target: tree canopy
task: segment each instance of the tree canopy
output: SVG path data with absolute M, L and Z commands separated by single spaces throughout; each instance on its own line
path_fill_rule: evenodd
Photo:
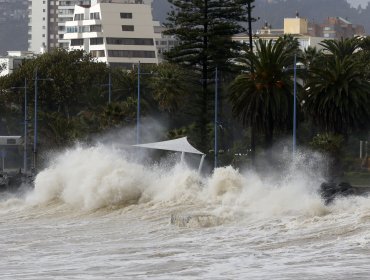
M 178 40 L 178 45 L 165 54 L 166 59 L 171 62 L 183 65 L 190 68 L 200 75 L 199 80 L 202 89 L 198 97 L 192 98 L 196 103 L 194 107 L 197 107 L 198 117 L 197 125 L 199 130 L 200 139 L 199 139 L 201 147 L 205 150 L 209 144 L 207 133 L 207 124 L 210 120 L 209 115 L 210 111 L 209 104 L 213 99 L 208 91 L 208 86 L 212 82 L 215 68 L 222 70 L 227 70 L 232 63 L 232 58 L 236 57 L 241 46 L 239 43 L 231 40 L 231 36 L 245 30 L 240 23 L 245 21 L 245 1 L 225 0 L 169 0 L 173 7 L 171 11 L 168 15 L 166 26 L 168 29 L 164 34 L 175 36 Z
M 267 146 L 271 146 L 274 132 L 273 131 L 286 128 L 292 115 L 292 92 L 293 86 L 291 76 L 291 72 L 287 69 L 292 66 L 294 52 L 298 48 L 291 48 L 290 42 L 281 37 L 276 42 L 259 40 L 256 45 L 256 53 L 246 52 L 246 58 L 245 73 L 240 74 L 232 83 L 230 87 L 230 101 L 232 105 L 234 115 L 240 118 L 245 125 L 252 125 L 259 131 L 265 134 Z M 250 72 L 252 66 L 253 64 L 254 72 Z

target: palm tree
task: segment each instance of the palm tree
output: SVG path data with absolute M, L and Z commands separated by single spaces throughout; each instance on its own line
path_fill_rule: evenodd
M 278 129 L 286 128 L 288 122 L 291 118 L 292 114 L 291 112 L 293 99 L 291 94 L 292 88 L 291 72 L 288 67 L 293 64 L 293 52 L 297 51 L 288 40 L 281 38 L 275 42 L 258 40 L 255 54 L 248 52 L 245 59 L 247 71 L 253 64 L 254 72 L 249 71 L 238 76 L 232 83 L 230 87 L 230 100 L 232 104 L 233 114 L 241 119 L 244 125 L 249 125 L 253 127 L 264 134 L 267 147 L 272 145 L 274 132 Z
M 338 41 L 330 40 L 326 40 L 321 44 L 324 48 L 323 53 L 319 60 L 315 61 L 310 68 L 307 81 L 303 107 L 306 112 L 324 133 L 314 138 L 314 143 L 315 139 L 325 146 L 332 145 L 334 140 L 341 138 L 345 140 L 350 132 L 368 127 L 370 122 L 370 85 L 366 62 L 368 57 L 366 53 L 366 42 L 358 38 L 342 39 Z M 329 174 L 333 179 L 343 174 L 342 166 L 338 150 L 337 152 L 327 151 L 333 161 L 330 170 Z
M 306 86 L 307 93 L 304 106 L 306 111 L 310 114 L 317 124 L 319 124 L 325 131 L 334 133 L 347 135 L 351 130 L 364 128 L 370 121 L 370 82 L 364 78 L 364 73 L 358 63 L 351 56 L 330 56 L 325 60 L 326 68 L 320 65 L 312 66 Z
M 302 63 L 303 63 L 306 70 L 310 69 L 311 65 L 313 65 L 319 62 L 319 61 L 322 56 L 322 51 L 317 49 L 316 47 L 312 47 L 310 46 L 304 50 L 302 54 Z
M 184 70 L 181 66 L 169 63 L 163 63 L 155 67 L 154 72 L 150 80 L 149 88 L 152 90 L 153 97 L 158 103 L 161 109 L 169 112 L 173 112 L 177 110 L 183 104 L 185 99 L 189 93 L 189 83 L 192 78 L 188 72 Z
M 321 43 L 320 44 L 329 55 L 333 55 L 340 59 L 344 59 L 346 56 L 350 56 L 360 49 L 361 45 L 361 40 L 358 36 L 354 38 L 344 38 L 346 39 L 341 38 L 340 40 L 325 40 Z
M 114 101 L 123 101 L 128 97 L 135 97 L 137 94 L 137 69 L 134 69 L 130 71 L 123 69 L 117 68 L 119 69 L 113 69 L 112 72 L 112 78 L 114 86 L 117 88 L 117 93 L 116 91 Z

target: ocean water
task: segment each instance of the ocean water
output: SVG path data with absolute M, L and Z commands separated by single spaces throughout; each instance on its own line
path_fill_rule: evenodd
M 304 156 L 295 164 L 288 164 L 284 172 L 263 175 L 230 167 L 218 168 L 210 176 L 202 176 L 182 163 L 177 165 L 140 163 L 127 154 L 112 147 L 100 145 L 92 147 L 76 147 L 53 157 L 48 166 L 36 176 L 34 190 L 25 189 L 16 194 L 0 194 L 0 279 L 370 279 L 370 198 L 364 197 L 341 198 L 326 206 L 316 191 L 323 179 L 317 161 Z

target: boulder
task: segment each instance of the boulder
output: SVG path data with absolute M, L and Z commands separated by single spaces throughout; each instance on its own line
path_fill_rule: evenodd
M 332 202 L 335 198 L 340 196 L 343 197 L 355 195 L 360 195 L 368 193 L 370 189 L 368 188 L 363 188 L 355 187 L 350 184 L 346 182 L 342 182 L 338 184 L 334 182 L 325 182 L 321 184 L 320 189 L 320 193 L 322 197 L 325 201 L 325 204 L 328 204 Z

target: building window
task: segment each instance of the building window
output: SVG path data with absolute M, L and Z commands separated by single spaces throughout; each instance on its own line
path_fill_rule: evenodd
M 90 32 L 101 32 L 102 30 L 101 25 L 90 25 Z
M 133 69 L 134 65 L 133 63 L 118 63 L 114 62 L 116 63 L 111 62 L 110 64 L 109 62 L 110 67 L 113 68 L 120 68 L 124 69 L 131 70 Z
M 59 6 L 74 6 L 75 3 L 72 1 L 59 1 Z
M 155 58 L 155 52 L 153 51 L 149 51 L 131 50 L 108 50 L 108 56 L 111 57 L 124 57 L 131 58 L 129 57 L 136 58 Z
M 125 19 L 132 19 L 133 17 L 132 18 L 132 13 L 120 13 L 120 18 Z
M 74 10 L 72 9 L 59 9 L 58 12 L 58 14 L 65 15 L 72 15 L 74 14 Z
M 134 26 L 132 25 L 122 25 L 122 31 L 134 31 Z
M 77 21 L 84 20 L 84 14 L 75 14 L 74 20 Z
M 103 44 L 103 38 L 101 37 L 97 37 L 99 38 L 90 38 L 90 45 L 99 45 Z
M 90 26 L 87 26 L 83 25 L 85 26 L 78 26 L 78 32 L 81 33 L 90 32 Z
M 62 23 L 68 21 L 72 21 L 73 19 L 74 18 L 70 18 L 66 17 L 67 18 L 58 18 L 56 19 L 57 21 Z
M 103 50 L 94 50 L 90 51 L 90 52 L 93 58 L 94 57 L 105 57 L 105 51 Z
M 90 19 L 100 19 L 100 15 L 99 12 L 94 12 L 96 13 L 90 13 Z
M 151 38 L 118 38 L 108 37 L 107 40 L 107 44 L 116 45 L 154 45 L 154 40 Z
M 84 40 L 82 39 L 72 39 L 71 42 L 71 46 L 82 46 L 84 44 Z
M 67 29 L 67 33 L 77 33 L 77 26 L 68 26 Z
M 62 48 L 68 48 L 69 46 L 69 44 L 67 43 L 59 43 L 59 47 Z

